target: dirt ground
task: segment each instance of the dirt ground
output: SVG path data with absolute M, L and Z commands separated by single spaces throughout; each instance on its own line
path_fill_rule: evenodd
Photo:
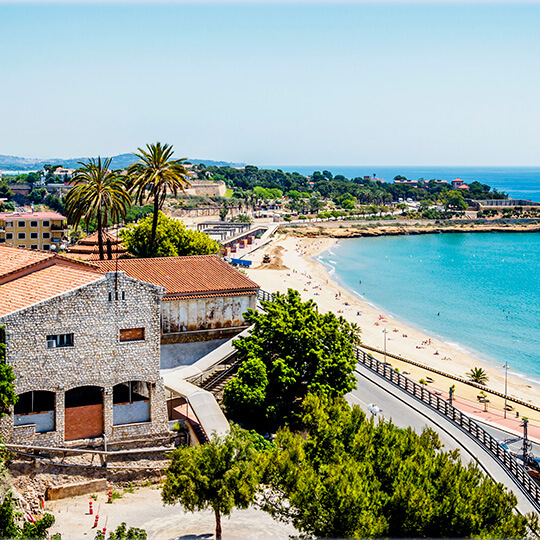
M 155 485 L 121 491 L 122 497 L 114 500 L 112 504 L 107 504 L 107 494 L 99 493 L 95 501 L 88 496 L 81 496 L 46 503 L 46 509 L 55 515 L 56 522 L 51 529 L 51 533 L 60 532 L 63 540 L 78 540 L 82 538 L 94 538 L 96 531 L 106 526 L 107 534 L 123 521 L 129 526 L 140 527 L 147 531 L 149 540 L 198 540 L 214 538 L 215 528 L 215 520 L 212 510 L 190 513 L 177 506 L 164 506 L 161 500 L 161 491 L 159 485 Z M 285 539 L 297 533 L 293 526 L 273 520 L 267 513 L 253 507 L 246 510 L 236 510 L 228 517 L 222 518 L 223 539 Z M 93 528 L 95 516 L 88 513 L 90 499 L 99 511 L 98 529 Z

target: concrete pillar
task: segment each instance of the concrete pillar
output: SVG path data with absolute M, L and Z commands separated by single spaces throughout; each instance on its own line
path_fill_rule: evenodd
M 107 439 L 112 439 L 113 433 L 113 386 L 108 386 L 103 388 L 103 432 Z
M 58 443 L 62 445 L 65 441 L 65 391 L 62 389 L 58 389 L 55 394 L 55 429 L 58 435 Z

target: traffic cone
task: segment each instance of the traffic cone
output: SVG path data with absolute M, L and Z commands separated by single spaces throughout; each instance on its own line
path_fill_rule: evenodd
M 92 515 L 93 515 L 93 503 L 91 499 L 89 502 L 89 514 Z

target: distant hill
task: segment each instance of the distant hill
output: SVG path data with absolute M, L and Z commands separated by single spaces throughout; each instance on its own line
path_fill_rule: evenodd
M 0 155 L 0 171 L 8 172 L 11 171 L 29 171 L 42 169 L 44 165 L 48 164 L 55 165 L 60 165 L 66 168 L 76 168 L 80 167 L 79 162 L 86 162 L 89 158 L 67 158 L 69 159 L 57 158 L 41 159 L 20 157 L 16 156 Z M 136 157 L 131 153 L 117 155 L 112 157 L 112 166 L 116 169 L 124 169 L 136 161 Z M 241 163 L 237 163 L 199 159 L 190 159 L 187 160 L 194 164 L 198 164 L 202 163 L 208 166 L 222 166 L 241 167 L 246 164 Z

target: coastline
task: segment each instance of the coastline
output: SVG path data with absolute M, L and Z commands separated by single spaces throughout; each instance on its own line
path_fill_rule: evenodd
M 280 232 L 300 237 L 317 238 L 315 237 L 346 238 L 391 236 L 435 234 L 468 233 L 529 233 L 540 232 L 540 226 L 537 219 L 525 223 L 523 220 L 487 221 L 479 223 L 475 220 L 450 221 L 443 224 L 433 221 L 420 221 L 416 220 L 404 221 L 361 221 L 341 222 L 303 223 L 296 223 L 292 225 L 285 225 L 280 227 Z
M 387 331 L 387 352 L 403 358 L 403 362 L 392 357 L 392 365 L 415 380 L 428 377 L 435 381 L 429 386 L 444 394 L 452 384 L 456 384 L 456 395 L 475 408 L 474 413 L 489 422 L 488 411 L 484 411 L 477 399 L 479 389 L 471 385 L 455 381 L 452 377 L 466 378 L 466 373 L 473 367 L 483 367 L 489 377 L 486 392 L 491 389 L 500 392 L 504 390 L 504 373 L 488 360 L 456 343 L 450 343 L 394 316 L 388 314 L 374 304 L 362 298 L 336 280 L 323 264 L 314 258 L 333 247 L 339 240 L 333 237 L 321 236 L 304 238 L 290 235 L 280 235 L 250 257 L 253 261 L 253 266 L 247 274 L 269 292 L 283 292 L 290 288 L 299 290 L 304 300 L 313 299 L 319 306 L 321 310 L 333 312 L 360 326 L 362 343 L 380 350 L 384 348 L 384 330 Z M 519 375 L 508 372 L 508 397 L 538 406 L 539 386 Z M 519 432 L 520 420 L 514 415 L 516 411 L 530 419 L 533 424 L 540 425 L 540 412 L 522 405 L 515 404 L 514 410 L 507 415 L 515 417 L 514 424 L 508 429 Z M 502 413 L 505 401 L 493 394 L 489 394 L 490 403 L 489 410 L 493 414 Z M 417 365 L 441 372 L 448 376 L 434 376 L 432 372 Z M 270 254 L 271 262 L 267 264 L 262 263 L 263 254 Z M 416 365 L 409 364 L 405 359 L 413 361 Z

